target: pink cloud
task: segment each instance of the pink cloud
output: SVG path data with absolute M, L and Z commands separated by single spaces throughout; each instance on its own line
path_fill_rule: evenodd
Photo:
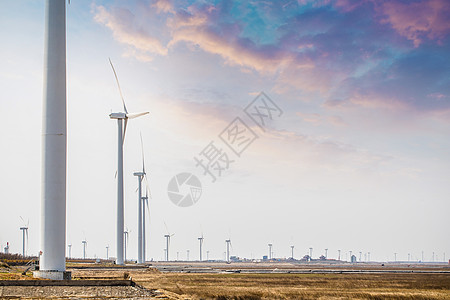
M 157 13 L 169 13 L 174 12 L 172 1 L 168 0 L 156 0 L 151 6 L 157 10 Z
M 108 11 L 104 6 L 96 6 L 94 20 L 99 23 L 109 28 L 113 33 L 114 38 L 121 43 L 125 44 L 133 48 L 124 55 L 132 55 L 145 61 L 151 60 L 152 57 L 148 54 L 167 55 L 168 49 L 164 47 L 158 39 L 152 36 L 141 27 L 136 26 L 134 19 L 134 15 L 127 9 L 119 9 L 119 8 Z
M 262 72 L 269 72 L 273 73 L 285 67 L 291 63 L 293 59 L 289 53 L 262 47 L 257 47 L 254 43 L 249 40 L 239 38 L 239 34 L 241 30 L 237 24 L 230 25 L 219 29 L 223 32 L 217 33 L 211 27 L 214 22 L 214 17 L 218 10 L 213 6 L 208 6 L 200 9 L 191 7 L 188 13 L 181 11 L 172 19 L 168 23 L 172 31 L 172 39 L 168 46 L 172 47 L 181 42 L 197 46 L 206 52 L 219 55 L 225 60 L 227 64 L 256 70 Z
M 429 0 L 422 2 L 407 2 L 407 3 L 392 1 L 385 2 L 376 6 L 378 11 L 383 15 L 382 22 L 389 24 L 401 35 L 412 41 L 417 48 L 423 41 L 426 38 L 440 42 L 444 37 L 450 33 L 450 2 L 447 0 Z

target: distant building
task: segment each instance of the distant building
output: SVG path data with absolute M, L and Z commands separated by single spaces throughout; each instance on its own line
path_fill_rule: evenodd
M 355 255 L 352 255 L 351 257 L 351 261 L 352 263 L 356 263 L 357 261 L 357 259 Z
M 266 255 L 264 255 L 262 259 L 264 260 L 262 261 L 264 261 L 268 260 L 268 256 Z

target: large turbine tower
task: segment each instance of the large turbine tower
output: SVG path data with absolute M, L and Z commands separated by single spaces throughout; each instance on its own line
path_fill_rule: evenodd
M 123 174 L 123 147 L 124 139 L 126 131 L 128 119 L 136 118 L 143 115 L 148 114 L 148 112 L 136 113 L 128 113 L 122 93 L 117 75 L 111 60 L 109 60 L 118 86 L 119 91 L 123 106 L 124 112 L 112 113 L 109 115 L 111 119 L 116 119 L 118 122 L 118 153 L 117 184 L 117 230 L 116 234 L 117 242 L 117 259 L 116 263 L 119 265 L 124 265 L 124 197 Z
M 41 251 L 39 271 L 35 272 L 36 277 L 61 280 L 70 278 L 70 272 L 66 272 L 65 258 L 66 236 L 66 136 L 67 131 L 66 118 L 66 0 L 46 0 L 45 5 L 44 68 L 42 142 L 41 211 L 41 239 L 40 243 Z

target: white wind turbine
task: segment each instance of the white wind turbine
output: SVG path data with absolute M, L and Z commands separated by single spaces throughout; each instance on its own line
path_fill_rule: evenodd
M 170 234 L 170 233 L 165 222 L 164 221 L 165 228 L 166 226 L 167 234 L 165 235 L 164 236 L 166 240 L 166 246 L 165 253 L 166 255 L 165 260 L 168 261 L 169 261 L 169 251 L 170 241 L 171 237 L 175 234 Z
M 23 238 L 23 257 L 26 257 L 27 251 L 26 251 L 28 247 L 28 228 L 29 222 L 28 220 L 27 224 L 19 228 L 22 232 Z M 23 222 L 25 223 L 25 222 L 22 217 L 20 217 Z
M 148 112 L 134 113 L 128 113 L 122 93 L 117 75 L 113 65 L 110 59 L 109 60 L 110 64 L 112 68 L 118 87 L 123 106 L 124 112 L 112 113 L 109 115 L 111 119 L 117 119 L 118 123 L 118 159 L 117 178 L 118 182 L 117 189 L 117 245 L 117 259 L 116 263 L 119 265 L 124 265 L 124 197 L 123 174 L 123 146 L 127 125 L 128 119 L 132 119 L 144 115 L 148 114 Z
M 141 140 L 142 160 L 142 171 L 138 172 L 134 172 L 133 175 L 138 177 L 138 263 L 145 263 L 145 208 L 146 202 L 148 205 L 148 183 L 146 174 L 145 169 L 145 165 L 144 150 L 143 146 L 142 133 L 140 136 Z M 146 197 L 142 196 L 142 182 L 144 178 L 146 181 Z
M 142 226 L 143 230 L 142 235 L 142 245 L 143 251 L 142 249 L 143 259 L 143 260 L 145 264 L 146 256 L 146 232 L 145 212 L 145 208 L 147 208 L 147 213 L 149 214 L 149 218 L 150 217 L 148 201 L 149 196 L 148 195 L 148 185 L 146 189 L 146 194 L 142 198 L 143 211 L 142 218 Z
M 202 249 L 204 238 L 203 233 L 202 231 L 201 237 L 198 238 L 199 242 L 199 261 L 202 261 Z
M 86 259 L 86 254 L 87 242 L 86 238 L 82 241 L 83 247 L 83 259 Z

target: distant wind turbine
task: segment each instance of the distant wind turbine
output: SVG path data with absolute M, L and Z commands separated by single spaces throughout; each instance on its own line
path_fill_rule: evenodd
M 170 241 L 171 237 L 175 234 L 170 234 L 170 233 L 165 222 L 164 223 L 164 224 L 166 228 L 167 234 L 165 235 L 164 236 L 166 240 L 166 252 L 165 250 L 166 255 L 165 260 L 168 261 L 169 261 L 169 251 Z
M 231 240 L 230 238 L 225 241 L 226 243 L 226 260 L 229 264 L 230 260 L 230 252 Z
M 28 245 L 28 226 L 29 222 L 28 220 L 27 224 L 19 228 L 22 232 L 23 238 L 23 251 L 22 253 L 23 257 L 26 257 L 27 251 L 26 252 Z M 25 223 L 22 217 L 20 217 L 24 223 Z
M 198 238 L 199 242 L 199 260 L 202 261 L 202 247 L 204 239 L 203 234 L 203 232 L 201 236 L 201 237 Z
M 86 259 L 86 253 L 87 243 L 86 238 L 82 241 L 83 247 L 83 259 Z
M 134 113 L 129 113 L 126 107 L 124 98 L 122 93 L 117 75 L 113 65 L 110 59 L 109 60 L 110 64 L 112 68 L 116 81 L 119 91 L 123 106 L 124 112 L 112 113 L 109 115 L 111 119 L 117 119 L 118 123 L 118 159 L 117 178 L 118 182 L 117 191 L 117 262 L 116 262 L 119 266 L 124 264 L 124 198 L 123 173 L 123 145 L 127 127 L 128 119 L 131 119 L 148 114 L 148 112 Z
M 123 232 L 124 244 L 124 249 L 123 247 L 124 255 L 124 263 L 126 263 L 127 255 L 126 257 L 127 252 L 128 240 L 129 232 L 130 232 L 127 227 L 127 229 Z

